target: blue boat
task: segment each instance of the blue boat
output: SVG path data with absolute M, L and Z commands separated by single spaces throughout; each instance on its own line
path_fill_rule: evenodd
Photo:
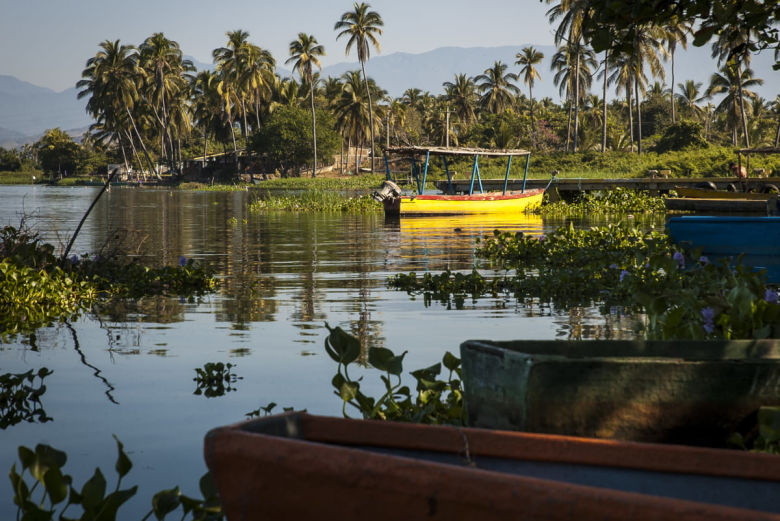
M 666 228 L 673 241 L 687 249 L 700 249 L 702 254 L 712 259 L 730 258 L 735 259 L 742 254 L 742 264 L 757 269 L 766 269 L 768 282 L 780 283 L 780 216 L 681 216 L 671 218 L 667 221 Z

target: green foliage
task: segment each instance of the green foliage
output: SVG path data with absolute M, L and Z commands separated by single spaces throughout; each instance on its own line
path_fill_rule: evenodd
M 311 116 L 310 112 L 295 106 L 285 106 L 277 108 L 270 116 L 268 120 L 253 137 L 251 147 L 253 152 L 268 159 L 272 168 L 279 168 L 287 172 L 300 169 L 311 163 L 313 159 Z M 330 114 L 325 111 L 316 111 L 317 137 L 318 154 L 323 158 L 332 157 L 338 149 L 340 141 Z
M 196 389 L 193 394 L 198 395 L 203 395 L 208 398 L 222 396 L 228 392 L 236 390 L 234 384 L 243 377 L 238 377 L 232 372 L 233 364 L 229 363 L 225 364 L 221 362 L 216 363 L 210 362 L 205 364 L 203 368 L 196 368 L 196 377 L 192 379 L 197 383 Z
M 0 375 L 0 429 L 4 429 L 22 422 L 36 422 L 44 423 L 53 419 L 48 417 L 41 404 L 41 397 L 46 391 L 46 387 L 42 381 L 53 372 L 46 368 L 42 368 L 36 373 L 32 370 L 19 374 L 7 373 Z M 36 389 L 35 384 L 36 377 L 40 380 Z
M 473 303 L 480 297 L 487 295 L 497 296 L 501 292 L 507 289 L 504 280 L 496 278 L 487 278 L 474 269 L 470 274 L 454 273 L 448 269 L 440 274 L 425 273 L 419 280 L 414 272 L 407 274 L 398 274 L 390 276 L 387 282 L 388 287 L 407 291 L 411 295 L 423 294 L 424 303 L 426 307 L 430 305 L 434 299 L 438 301 L 449 309 L 463 309 L 466 297 L 470 295 Z
M 695 148 L 679 151 L 671 151 L 663 153 L 649 152 L 638 155 L 627 152 L 613 151 L 603 154 L 593 151 L 573 153 L 556 152 L 548 154 L 532 154 L 529 170 L 529 176 L 548 179 L 553 171 L 558 171 L 561 178 L 621 178 L 648 177 L 648 170 L 671 170 L 671 177 L 707 177 L 731 175 L 727 165 L 736 158 L 735 149 L 726 147 L 710 146 L 706 148 Z M 780 173 L 780 155 L 751 156 L 751 168 L 764 168 L 769 172 Z
M 29 333 L 52 322 L 70 318 L 99 300 L 104 301 L 120 298 L 138 298 L 146 295 L 169 294 L 193 297 L 213 290 L 216 286 L 212 270 L 182 258 L 179 266 L 149 267 L 130 260 L 118 250 L 102 255 L 75 257 L 63 260 L 54 256 L 54 246 L 40 241 L 37 235 L 24 229 L 8 226 L 0 230 L 0 315 L 0 336 Z
M 79 488 L 74 484 L 72 476 L 62 472 L 67 460 L 67 454 L 44 444 L 37 445 L 34 451 L 22 445 L 18 450 L 21 472 L 17 471 L 17 464 L 13 465 L 9 475 L 13 490 L 13 500 L 17 508 L 17 519 L 43 521 L 78 519 L 82 521 L 112 521 L 123 518 L 117 511 L 137 493 L 137 486 L 121 489 L 122 479 L 132 470 L 132 463 L 124 450 L 123 444 L 115 437 L 118 454 L 114 469 L 117 474 L 117 483 L 111 492 L 107 487 L 107 482 L 100 468 L 96 468 L 92 476 Z M 182 494 L 178 487 L 158 492 L 153 496 L 151 508 L 144 520 L 154 515 L 157 520 L 163 520 L 169 514 L 181 509 L 180 519 L 190 519 L 194 521 L 217 521 L 223 519 L 215 485 L 209 473 L 200 479 L 201 499 L 188 497 Z M 82 510 L 76 517 L 65 517 L 65 511 L 76 508 Z
M 46 131 L 43 137 L 34 145 L 37 150 L 39 163 L 45 173 L 71 174 L 75 173 L 80 154 L 80 146 L 72 140 L 69 135 L 58 128 L 54 128 Z
M 662 198 L 643 191 L 616 188 L 605 191 L 583 192 L 571 203 L 562 201 L 546 204 L 539 208 L 539 213 L 545 216 L 574 216 L 598 214 L 603 215 L 619 215 L 641 213 L 665 213 L 665 206 Z
M 763 452 L 773 454 L 780 454 L 780 407 L 773 407 L 765 406 L 758 409 L 756 416 L 756 422 L 752 431 L 747 433 L 734 433 L 729 439 L 729 443 L 739 448 L 756 452 Z
M 20 155 L 16 150 L 10 149 L 8 150 L 0 147 L 0 172 L 5 171 L 10 171 L 12 172 L 22 170 L 22 159 Z
M 643 319 L 638 332 L 650 339 L 733 339 L 780 338 L 780 306 L 775 288 L 766 286 L 763 272 L 756 272 L 737 264 L 734 268 L 726 262 L 711 262 L 694 251 L 685 253 L 672 244 L 668 236 L 658 232 L 645 232 L 619 224 L 579 231 L 569 224 L 546 236 L 537 237 L 498 231 L 478 244 L 476 254 L 505 274 L 490 279 L 474 271 L 471 275 L 427 274 L 419 279 L 414 273 L 391 278 L 388 285 L 414 294 L 423 293 L 427 306 L 435 299 L 450 307 L 451 299 L 462 302 L 465 288 L 474 300 L 485 295 L 512 294 L 519 299 L 532 299 L 559 307 L 600 305 L 605 314 L 610 307 L 618 306 L 634 312 Z
M 356 409 L 364 419 L 376 419 L 419 423 L 463 425 L 465 421 L 465 410 L 463 406 L 460 360 L 449 352 L 445 353 L 442 362 L 410 373 L 417 383 L 414 392 L 402 383 L 403 361 L 407 351 L 398 356 L 387 348 L 368 347 L 368 365 L 383 373 L 380 377 L 384 387 L 384 394 L 378 398 L 368 396 L 361 391 L 361 378 L 354 379 L 349 376 L 349 366 L 357 361 L 361 353 L 359 340 L 338 327 L 332 328 L 326 324 L 330 333 L 325 342 L 326 353 L 338 364 L 337 374 L 332 379 L 335 394 L 343 400 L 343 415 L 347 417 L 347 406 Z M 439 379 L 443 366 L 449 373 L 445 380 Z
M 656 143 L 655 150 L 658 154 L 673 151 L 685 150 L 692 148 L 707 148 L 708 144 L 703 135 L 703 129 L 699 123 L 688 121 L 680 121 L 665 128 L 661 137 Z
M 284 192 L 280 194 L 274 193 L 264 198 L 258 198 L 249 204 L 249 211 L 256 212 L 271 210 L 278 210 L 304 212 L 343 212 L 360 213 L 375 212 L 383 210 L 381 204 L 373 200 L 370 195 L 352 196 L 346 196 L 336 192 L 317 189 L 313 189 L 298 193 Z

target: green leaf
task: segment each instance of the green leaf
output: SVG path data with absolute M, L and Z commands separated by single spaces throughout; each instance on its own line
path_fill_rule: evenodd
M 179 487 L 175 487 L 175 488 L 158 492 L 153 496 L 152 503 L 153 509 L 155 516 L 158 520 L 164 519 L 166 515 L 178 508 L 180 502 L 179 498 L 181 494 Z
M 99 468 L 96 468 L 93 475 L 83 486 L 81 491 L 82 501 L 85 511 L 94 511 L 104 499 L 106 488 L 106 481 L 102 473 Z
M 359 390 L 359 384 L 354 382 L 347 382 L 345 381 L 342 385 L 339 390 L 339 394 L 343 401 L 350 401 L 358 396 Z
M 22 465 L 23 470 L 28 468 L 34 463 L 35 459 L 35 453 L 28 448 L 23 446 L 18 446 L 18 455 Z
M 346 365 L 356 360 L 360 354 L 360 344 L 357 338 L 345 332 L 340 327 L 330 328 L 326 322 L 326 326 L 330 332 L 329 336 L 326 338 L 325 343 L 326 350 L 333 360 L 339 363 Z
M 44 475 L 49 468 L 55 467 L 60 468 L 65 465 L 67 458 L 66 453 L 55 449 L 48 445 L 42 444 L 36 445 L 34 460 L 30 468 L 31 473 L 37 480 L 42 482 Z
M 375 347 L 370 347 L 368 355 L 369 363 L 376 368 L 382 371 L 385 371 L 393 375 L 399 375 L 403 372 L 402 363 L 404 358 L 408 351 L 404 351 L 400 356 L 395 356 L 393 352 L 387 348 Z
M 115 469 L 118 474 L 120 478 L 125 476 L 132 468 L 132 462 L 126 454 L 123 449 L 123 445 L 115 434 L 113 436 L 117 444 L 117 448 L 118 452 L 117 460 L 115 465 Z
M 451 352 L 447 351 L 444 356 L 442 361 L 445 367 L 451 371 L 455 370 L 459 367 L 461 362 L 460 359 L 455 356 Z
M 218 497 L 218 490 L 213 476 L 210 472 L 206 472 L 199 480 L 199 488 L 203 498 L 208 500 L 209 499 Z
M 61 473 L 60 469 L 56 467 L 51 467 L 44 475 L 43 481 L 47 492 L 53 505 L 62 502 L 67 497 L 69 480 Z

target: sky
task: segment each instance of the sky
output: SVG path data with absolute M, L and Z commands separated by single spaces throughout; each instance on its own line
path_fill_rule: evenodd
M 353 2 L 349 0 L 209 0 L 0 0 L 0 74 L 14 76 L 21 80 L 60 92 L 75 85 L 87 60 L 96 54 L 100 41 L 118 39 L 125 44 L 139 45 L 147 37 L 159 31 L 179 43 L 183 53 L 201 62 L 212 63 L 211 51 L 226 44 L 225 32 L 241 29 L 250 33 L 250 41 L 272 52 L 280 66 L 289 57 L 289 44 L 301 32 L 312 34 L 325 47 L 326 55 L 321 61 L 324 66 L 357 60 L 354 50 L 350 56 L 345 56 L 345 37 L 337 41 L 333 26 L 345 11 L 352 10 Z M 553 45 L 552 28 L 545 15 L 550 5 L 534 0 L 370 0 L 371 9 L 380 14 L 385 24 L 380 42 L 382 55 L 398 52 L 420 53 L 444 46 L 487 47 L 524 44 Z

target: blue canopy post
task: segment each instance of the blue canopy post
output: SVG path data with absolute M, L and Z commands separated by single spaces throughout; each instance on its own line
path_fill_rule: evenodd
M 447 156 L 442 155 L 443 163 L 445 168 L 445 172 L 447 176 L 449 193 L 450 195 L 454 195 L 454 190 L 452 182 L 452 177 L 450 172 L 448 168 L 448 163 L 446 157 Z
M 530 159 L 530 152 L 526 154 L 526 160 L 524 174 L 522 188 L 522 193 L 524 193 L 526 188 L 526 184 L 529 167 Z
M 472 195 L 473 193 L 473 189 L 475 178 L 478 172 L 478 155 L 475 154 L 474 159 L 472 170 L 472 172 L 469 189 L 468 195 Z
M 511 154 L 508 158 L 505 175 L 505 178 L 503 190 L 503 195 L 506 195 L 507 190 L 508 186 L 508 182 L 510 171 L 512 159 L 512 158 Z
M 419 195 L 422 195 L 424 191 L 426 183 L 430 156 L 430 151 L 427 151 L 426 154 L 424 167 L 422 184 L 422 188 L 423 189 L 419 190 Z
M 386 149 L 383 153 L 384 160 L 386 173 L 386 180 L 391 181 L 392 181 L 389 163 L 389 162 Z
M 419 170 L 417 164 L 417 162 L 414 156 L 411 157 L 412 167 L 412 172 L 417 188 L 418 195 L 422 193 L 420 183 Z

